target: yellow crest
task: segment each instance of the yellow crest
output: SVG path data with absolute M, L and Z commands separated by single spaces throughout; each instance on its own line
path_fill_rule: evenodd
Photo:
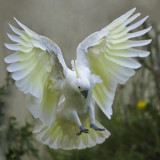
M 74 58 L 74 67 L 76 72 L 77 78 L 81 78 L 80 77 L 78 73 L 78 70 L 76 66 L 75 57 Z

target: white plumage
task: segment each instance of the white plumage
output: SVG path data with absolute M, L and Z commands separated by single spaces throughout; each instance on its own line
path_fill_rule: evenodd
M 72 61 L 72 69 L 69 69 L 66 65 L 59 47 L 51 40 L 34 32 L 17 20 L 16 21 L 22 29 L 22 30 L 16 28 L 10 25 L 11 29 L 18 35 L 16 36 L 8 34 L 8 37 L 16 44 L 4 44 L 9 49 L 15 51 L 15 53 L 5 58 L 5 62 L 10 64 L 7 68 L 8 71 L 13 73 L 12 78 L 16 81 L 16 85 L 26 96 L 26 105 L 34 117 L 39 119 L 42 124 L 33 131 L 37 134 L 37 139 L 55 149 L 61 148 L 64 149 L 81 149 L 94 146 L 105 141 L 110 135 L 109 131 L 102 126 L 95 118 L 94 106 L 96 102 L 106 116 L 110 119 L 112 114 L 112 105 L 117 85 L 120 84 L 125 84 L 128 79 L 136 73 L 133 71 L 141 66 L 133 57 L 145 57 L 149 55 L 149 52 L 136 49 L 134 47 L 141 47 L 149 44 L 152 40 L 133 40 L 133 38 L 141 36 L 145 34 L 151 30 L 151 27 L 138 31 L 132 31 L 142 25 L 148 16 L 136 22 L 133 21 L 141 14 L 139 13 L 132 15 L 136 9 L 134 8 L 115 20 L 110 24 L 101 30 L 94 33 L 88 37 L 78 45 L 77 52 L 77 59 Z M 89 126 L 92 129 L 88 130 Z

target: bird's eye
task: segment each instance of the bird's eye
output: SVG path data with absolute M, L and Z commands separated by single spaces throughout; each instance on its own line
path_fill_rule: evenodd
M 79 89 L 82 89 L 80 88 L 82 87 L 78 86 Z

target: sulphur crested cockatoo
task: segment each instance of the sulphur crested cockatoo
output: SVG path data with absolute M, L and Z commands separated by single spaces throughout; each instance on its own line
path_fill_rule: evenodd
M 94 108 L 95 102 L 110 120 L 112 113 L 112 105 L 117 85 L 120 84 L 125 84 L 128 79 L 135 74 L 134 70 L 142 66 L 131 57 L 145 57 L 149 55 L 149 52 L 136 49 L 134 47 L 141 47 L 149 44 L 152 40 L 133 40 L 133 38 L 141 36 L 151 30 L 151 27 L 138 31 L 133 31 L 144 23 L 148 16 L 136 22 L 133 21 L 141 14 L 139 13 L 132 15 L 136 9 L 134 8 L 118 18 L 104 28 L 90 35 L 78 45 L 76 59 L 71 61 L 72 65 L 72 69 L 68 68 L 63 58 L 62 53 L 58 45 L 48 38 L 37 34 L 21 23 L 16 19 L 16 21 L 22 29 L 22 30 L 16 28 L 10 25 L 11 29 L 18 35 L 16 36 L 8 34 L 8 37 L 17 44 L 4 44 L 8 49 L 16 51 L 15 53 L 6 57 L 5 62 L 10 64 L 7 68 L 8 72 L 13 72 L 12 77 L 15 81 L 15 83 L 19 90 L 26 94 L 26 105 L 27 107 L 34 117 L 39 119 L 41 123 L 34 131 L 41 142 L 48 145 L 52 148 L 73 149 L 81 149 L 94 146 L 103 142 L 110 136 L 110 132 L 95 119 L 95 113 Z

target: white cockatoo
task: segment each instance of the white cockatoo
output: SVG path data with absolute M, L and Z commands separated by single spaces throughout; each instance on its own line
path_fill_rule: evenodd
M 72 69 L 68 68 L 63 58 L 62 53 L 58 45 L 48 38 L 37 34 L 15 19 L 22 30 L 16 28 L 10 25 L 10 28 L 18 35 L 16 36 L 8 34 L 8 37 L 17 44 L 4 44 L 8 49 L 16 51 L 15 53 L 8 56 L 4 59 L 6 63 L 10 64 L 7 68 L 8 72 L 13 72 L 12 77 L 15 81 L 15 83 L 19 90 L 26 94 L 26 105 L 27 107 L 34 117 L 39 119 L 41 123 L 33 132 L 37 134 L 37 139 L 55 149 L 61 148 L 66 150 L 75 149 L 81 149 L 94 146 L 103 142 L 110 136 L 110 132 L 95 119 L 95 113 L 94 109 L 95 103 L 99 106 L 103 113 L 110 119 L 112 114 L 112 105 L 117 85 L 120 84 L 125 84 L 128 79 L 135 74 L 134 70 L 142 66 L 131 57 L 145 57 L 149 55 L 149 52 L 136 49 L 134 47 L 141 47 L 149 44 L 152 40 L 133 40 L 133 38 L 141 36 L 151 30 L 151 27 L 138 31 L 133 31 L 143 24 L 148 17 L 148 16 L 136 22 L 134 22 L 137 17 L 140 16 L 140 13 L 132 14 L 136 9 L 134 8 L 115 20 L 110 24 L 102 29 L 90 35 L 78 45 L 76 56 L 76 61 L 75 59 L 71 61 Z

